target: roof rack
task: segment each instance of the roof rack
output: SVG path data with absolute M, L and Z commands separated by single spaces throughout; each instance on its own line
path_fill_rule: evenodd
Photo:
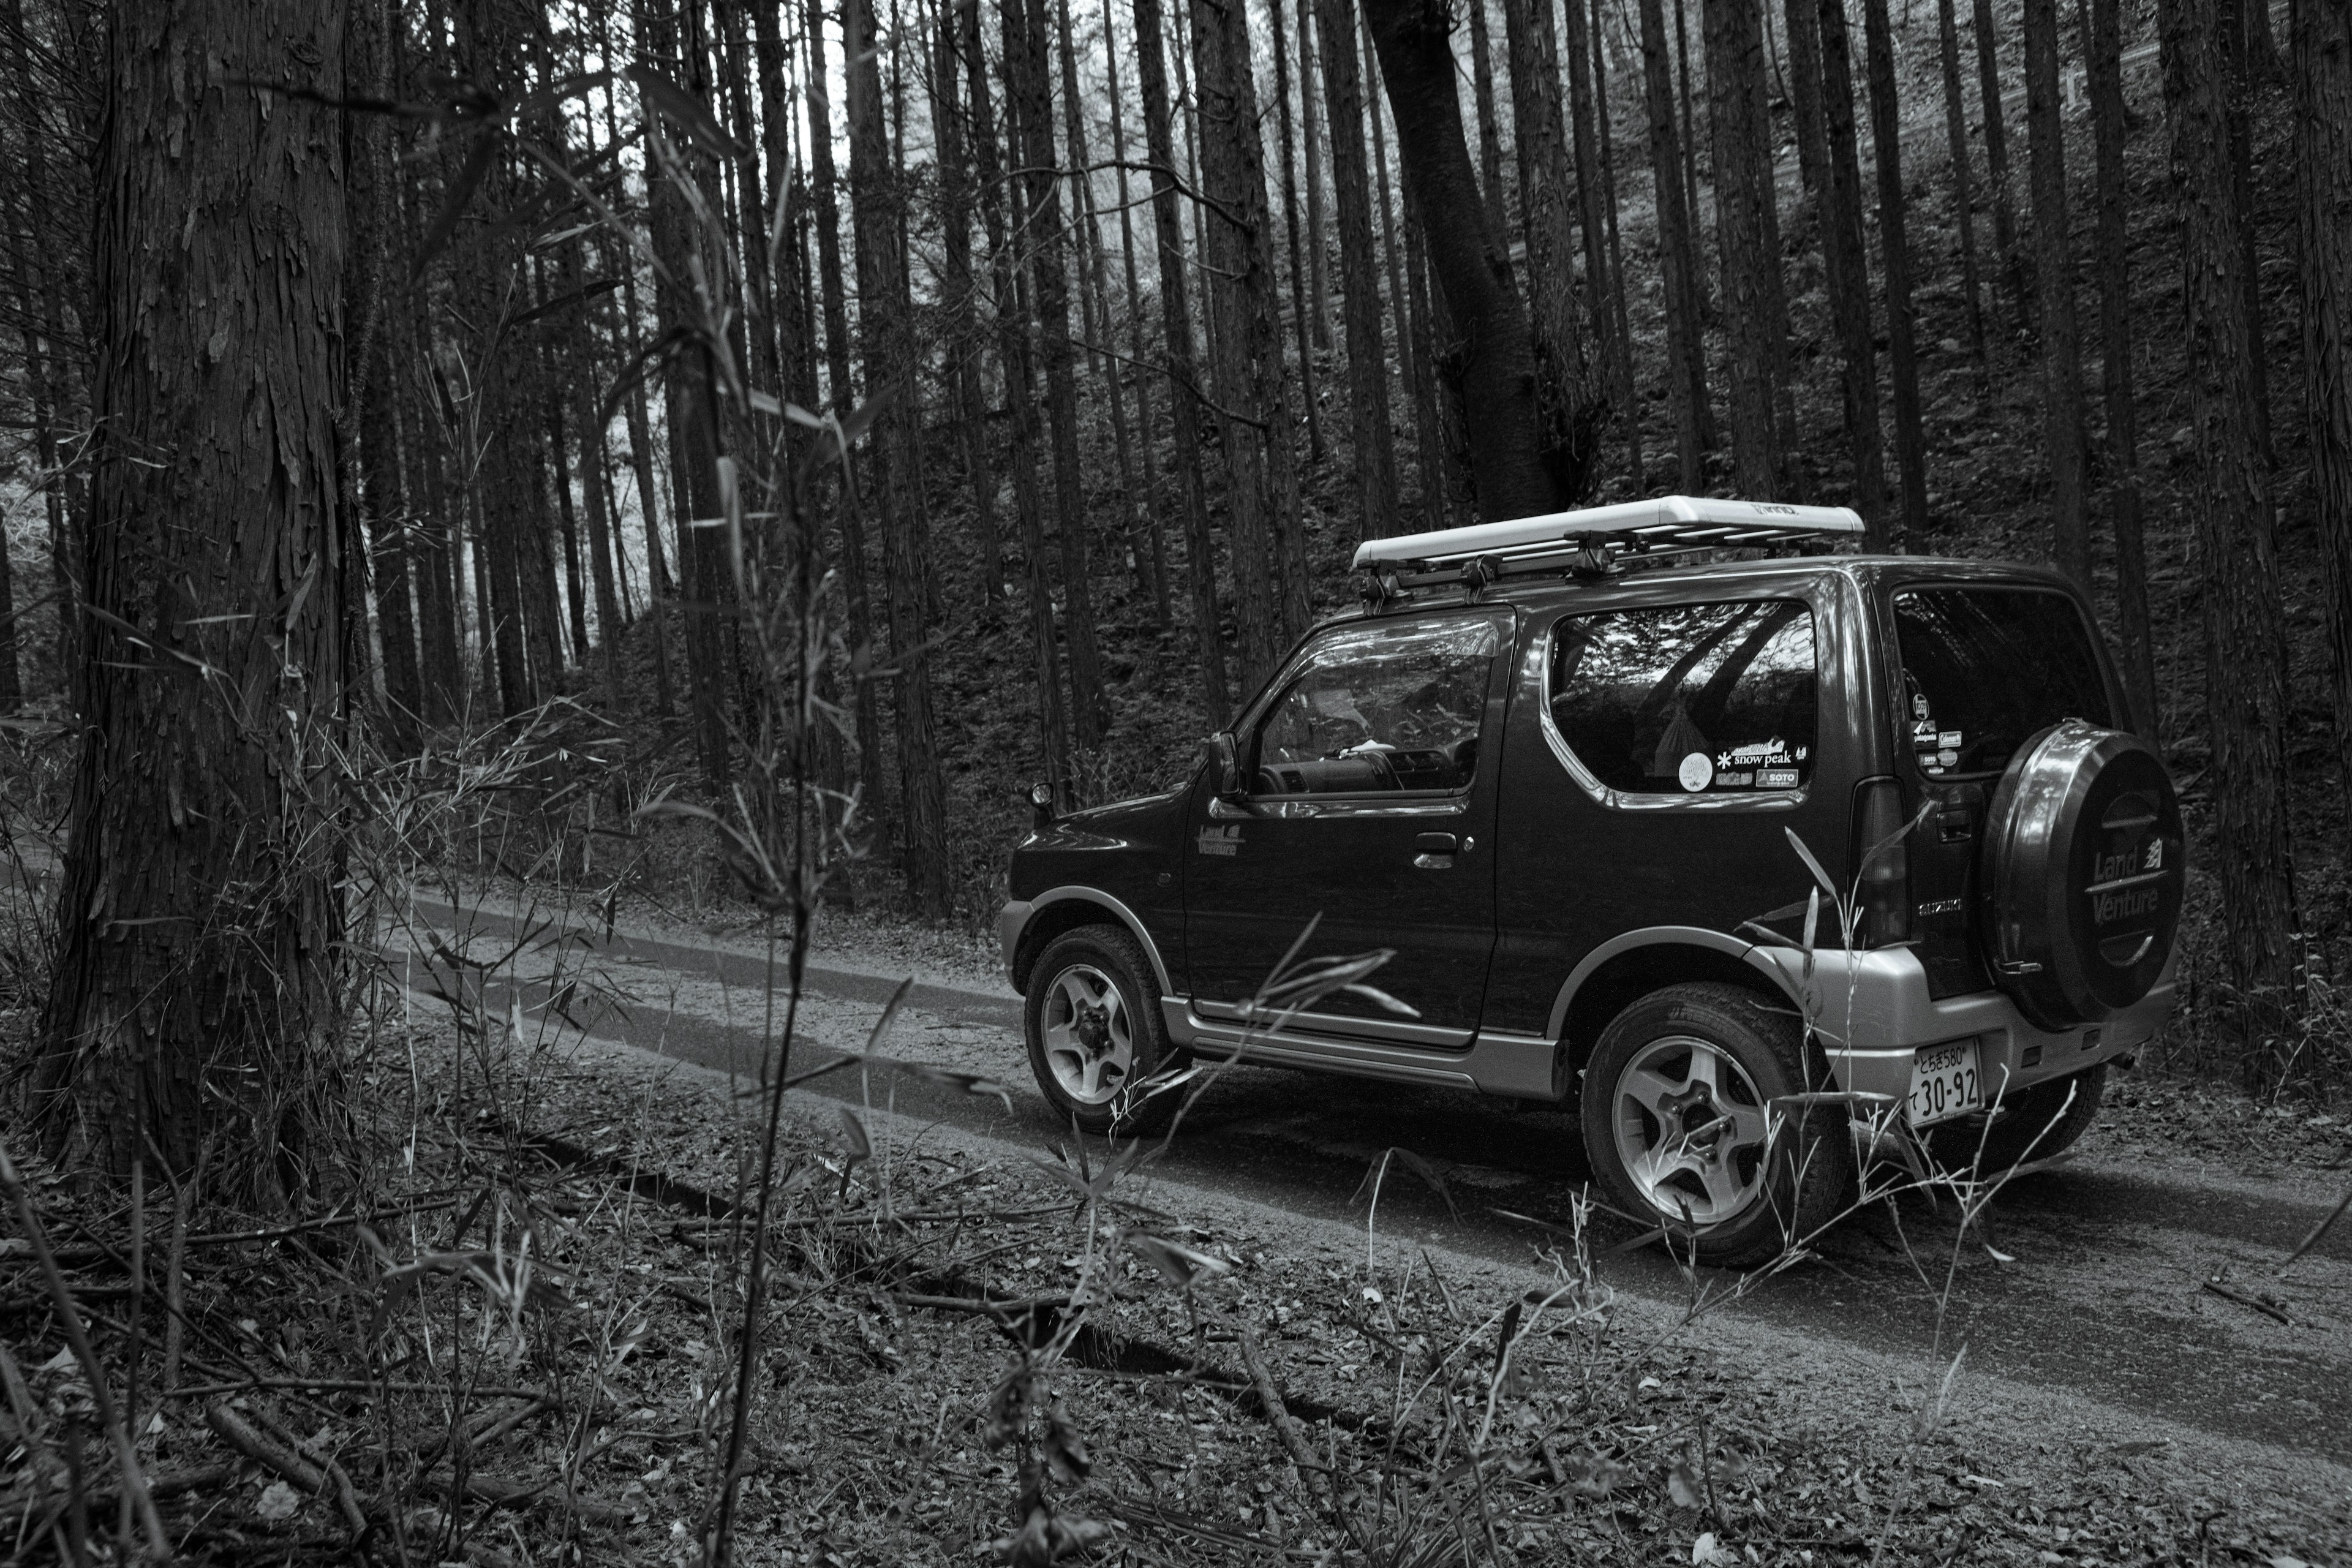
M 1860 534 L 1864 523 L 1852 509 L 1707 498 L 1671 496 L 1510 521 L 1367 541 L 1355 552 L 1353 567 L 1375 574 L 1367 595 L 1375 607 L 1421 588 L 1465 584 L 1472 595 L 1502 577 L 1542 574 L 1607 574 L 1621 556 L 1654 559 L 1700 551 L 1778 545 L 1829 534 Z

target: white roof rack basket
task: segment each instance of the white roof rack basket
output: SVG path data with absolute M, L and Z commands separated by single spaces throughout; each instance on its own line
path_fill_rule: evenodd
M 1553 570 L 1603 572 L 1616 555 L 1652 556 L 1701 550 L 1767 546 L 1830 534 L 1860 534 L 1864 523 L 1852 509 L 1720 499 L 1670 496 L 1529 518 L 1367 541 L 1356 551 L 1352 566 L 1380 574 L 1388 594 L 1442 582 L 1490 581 L 1499 576 Z

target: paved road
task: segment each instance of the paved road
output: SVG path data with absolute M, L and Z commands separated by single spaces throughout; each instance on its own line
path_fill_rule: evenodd
M 2102 1156 L 2095 1136 L 2076 1162 L 2014 1182 L 1996 1204 L 1991 1234 L 2014 1264 L 1998 1265 L 1979 1245 L 1966 1248 L 1942 1343 L 1968 1342 L 1971 1367 L 2234 1437 L 2279 1445 L 2352 1464 L 2352 1427 L 2340 1415 L 2352 1366 L 2352 1221 L 2279 1280 L 2274 1268 L 2326 1209 L 2267 1184 L 2216 1176 L 2201 1183 Z M 1441 1236 L 1454 1249 L 1523 1264 L 1539 1234 L 1495 1212 L 1500 1208 L 1563 1222 L 1584 1170 L 1571 1118 L 1556 1110 L 1518 1111 L 1472 1095 L 1250 1068 L 1228 1072 L 1194 1109 L 1162 1174 L 1303 1215 L 1361 1225 L 1364 1210 L 1350 1202 L 1370 1161 L 1390 1146 L 1410 1148 L 1448 1172 L 1459 1215 L 1411 1178 L 1392 1178 L 1381 1202 L 1381 1230 Z M 647 1002 L 621 1009 L 574 994 L 562 1010 L 591 1033 L 713 1068 L 753 1074 L 760 1059 L 757 1005 L 766 965 L 742 952 L 600 932 L 593 961 Z M 1785 1273 L 1727 1310 L 1785 1329 L 1924 1358 L 1936 1338 L 1935 1292 L 1900 1245 L 1894 1222 L 1880 1213 L 1859 1216 L 1830 1238 L 1821 1260 Z M 1013 1091 L 1014 1109 L 909 1079 L 896 1083 L 898 1111 L 1034 1147 L 1059 1132 L 1030 1083 L 1013 998 L 919 984 L 909 995 L 891 1050 L 921 1058 L 926 1042 L 958 1046 L 951 1065 L 995 1071 Z M 817 1044 L 853 1049 L 897 982 L 870 973 L 812 966 Z M 1619 1287 L 1654 1300 L 1681 1300 L 1687 1286 L 1654 1247 L 1607 1255 L 1602 1270 Z M 1951 1210 L 1906 1202 L 1901 1226 L 1937 1283 L 1953 1242 Z M 2232 1285 L 2278 1295 L 2294 1321 L 2286 1326 L 2200 1288 L 2226 1264 Z M 810 1092 L 856 1098 L 854 1074 L 812 1084 Z M 1601 1247 L 1631 1238 L 1630 1229 L 1602 1222 Z M 540 1009 L 546 986 L 525 985 L 525 1010 Z M 740 1024 L 707 1003 L 723 989 Z M 511 990 L 492 987 L 494 1012 L 506 1013 Z

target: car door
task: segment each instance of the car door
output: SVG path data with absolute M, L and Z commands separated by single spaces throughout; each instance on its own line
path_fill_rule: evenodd
M 1297 654 L 1237 727 L 1236 748 L 1245 799 L 1219 800 L 1213 779 L 1194 791 L 1186 858 L 1186 950 L 1195 1007 L 1204 1017 L 1237 1016 L 1313 921 L 1301 958 L 1394 950 L 1370 983 L 1416 1010 L 1405 1017 L 1362 995 L 1339 992 L 1318 1001 L 1292 1026 L 1319 1033 L 1465 1047 L 1476 1026 L 1494 938 L 1493 819 L 1515 620 L 1507 608 L 1481 607 L 1353 621 L 1325 629 Z

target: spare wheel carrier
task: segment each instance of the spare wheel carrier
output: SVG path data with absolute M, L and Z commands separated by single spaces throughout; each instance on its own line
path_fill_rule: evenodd
M 1979 918 L 1995 980 L 2033 1023 L 2053 1032 L 2099 1022 L 2139 1001 L 2154 984 L 2172 954 L 2185 893 L 2184 839 L 2177 795 L 2160 754 L 2136 736 L 2070 718 L 2029 738 L 1997 784 L 1987 816 Z

